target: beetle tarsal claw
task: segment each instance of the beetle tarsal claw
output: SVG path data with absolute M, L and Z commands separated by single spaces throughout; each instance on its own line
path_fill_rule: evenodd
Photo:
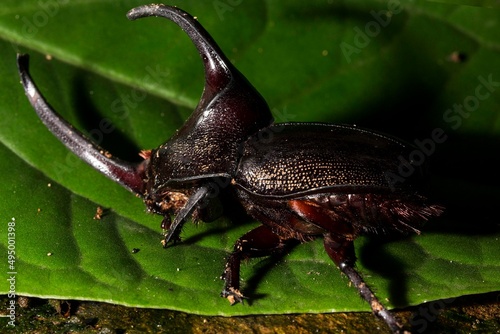
M 169 244 L 172 245 L 176 245 L 177 243 L 182 241 L 181 237 L 179 235 L 171 237 L 170 237 L 168 233 L 167 233 L 161 241 L 161 243 L 163 246 L 163 248 L 168 248 Z
M 231 305 L 235 305 L 237 303 L 243 303 L 243 299 L 249 299 L 243 295 L 239 290 L 231 287 L 230 289 L 224 290 L 221 294 L 221 296 L 226 298 L 230 303 Z

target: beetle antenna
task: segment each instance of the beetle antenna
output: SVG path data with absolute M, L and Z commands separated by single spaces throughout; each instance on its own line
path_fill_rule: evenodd
M 95 144 L 67 122 L 56 112 L 50 106 L 39 91 L 32 79 L 29 72 L 29 56 L 17 54 L 18 69 L 22 84 L 29 101 L 42 121 L 53 134 L 69 149 L 87 163 L 114 181 L 119 183 L 131 191 L 142 196 L 144 192 L 143 174 L 147 160 L 139 164 L 134 164 L 122 161 L 116 158 L 112 157 L 104 150 Z

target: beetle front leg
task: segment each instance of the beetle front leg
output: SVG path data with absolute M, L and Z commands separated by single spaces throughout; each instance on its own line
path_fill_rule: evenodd
M 353 240 L 348 239 L 343 236 L 332 234 L 326 234 L 324 238 L 324 247 L 329 256 L 344 274 L 345 274 L 358 290 L 363 299 L 365 299 L 370 305 L 374 314 L 383 319 L 390 328 L 393 333 L 402 333 L 402 326 L 390 311 L 388 311 L 380 302 L 354 267 L 356 259 L 354 249 Z
M 194 192 L 189 198 L 186 203 L 177 213 L 175 218 L 173 222 L 170 222 L 170 218 L 164 215 L 164 219 L 161 223 L 162 227 L 167 227 L 168 231 L 165 235 L 165 237 L 162 243 L 165 249 L 170 241 L 176 241 L 180 240 L 180 233 L 184 224 L 186 220 L 193 212 L 197 206 L 205 200 L 210 191 L 210 187 L 205 185 L 197 188 Z
M 240 291 L 240 264 L 242 260 L 252 258 L 267 256 L 279 253 L 285 250 L 289 244 L 287 239 L 283 239 L 266 226 L 262 225 L 247 233 L 236 241 L 233 252 L 227 260 L 224 272 L 221 277 L 225 282 L 224 290 L 221 292 L 221 296 L 227 298 L 232 305 L 238 302 L 242 302 L 245 297 Z

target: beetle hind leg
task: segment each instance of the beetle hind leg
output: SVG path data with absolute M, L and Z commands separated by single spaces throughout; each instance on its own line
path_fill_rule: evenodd
M 247 259 L 272 255 L 280 253 L 287 249 L 290 244 L 291 239 L 284 239 L 277 235 L 268 226 L 262 225 L 247 233 L 237 240 L 234 246 L 234 250 L 227 260 L 224 272 L 220 278 L 225 281 L 225 289 L 221 292 L 221 296 L 227 298 L 231 305 L 242 301 L 246 298 L 240 291 L 240 265 L 241 261 Z
M 402 333 L 402 326 L 394 315 L 383 306 L 354 267 L 356 259 L 354 249 L 353 241 L 342 236 L 336 235 L 330 233 L 325 235 L 324 240 L 324 247 L 329 256 L 344 274 L 345 274 L 358 290 L 362 298 L 369 303 L 375 315 L 384 320 L 393 333 Z

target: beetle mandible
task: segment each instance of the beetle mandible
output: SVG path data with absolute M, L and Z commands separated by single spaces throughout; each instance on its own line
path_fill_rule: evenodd
M 431 217 L 441 215 L 442 206 L 427 203 L 427 199 L 421 194 L 422 166 L 414 166 L 417 172 L 396 186 L 387 178 L 387 171 L 397 171 L 400 155 L 407 156 L 413 148 L 397 139 L 385 135 L 351 126 L 319 123 L 290 123 L 274 124 L 272 115 L 264 99 L 237 69 L 231 64 L 205 29 L 189 14 L 175 7 L 154 4 L 133 8 L 127 15 L 130 20 L 151 16 L 167 18 L 181 27 L 193 41 L 204 63 L 205 85 L 199 104 L 185 123 L 171 138 L 158 148 L 139 153 L 145 160 L 137 164 L 122 161 L 106 153 L 53 111 L 36 87 L 28 71 L 28 56 L 18 54 L 18 67 L 26 95 L 40 118 L 52 133 L 84 161 L 142 198 L 149 211 L 163 216 L 162 227 L 167 230 L 163 244 L 178 240 L 184 222 L 188 219 L 210 221 L 221 216 L 217 194 L 227 194 L 237 199 L 249 215 L 263 223 L 237 240 L 221 277 L 226 283 L 221 294 L 233 304 L 245 299 L 240 289 L 240 263 L 243 259 L 266 256 L 284 252 L 295 241 L 305 242 L 323 236 L 325 250 L 333 261 L 355 286 L 377 316 L 383 319 L 393 332 L 400 332 L 402 327 L 397 318 L 382 305 L 354 267 L 356 259 L 353 242 L 359 234 L 375 232 L 419 233 L 418 227 Z

